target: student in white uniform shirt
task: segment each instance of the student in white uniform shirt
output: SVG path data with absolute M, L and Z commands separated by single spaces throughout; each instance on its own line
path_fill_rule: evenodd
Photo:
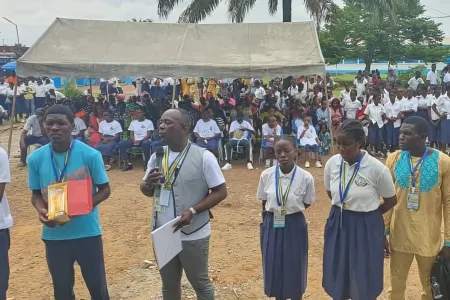
M 121 126 L 119 122 L 113 119 L 112 113 L 106 110 L 103 114 L 104 120 L 100 122 L 99 127 L 99 131 L 101 139 L 99 143 L 95 145 L 95 149 L 97 149 L 102 155 L 106 171 L 111 170 L 111 161 L 113 157 L 115 147 L 116 147 L 120 139 L 120 135 L 123 131 Z
M 321 160 L 319 151 L 320 149 L 320 141 L 317 135 L 317 133 L 314 127 L 311 123 L 311 118 L 308 116 L 304 118 L 304 124 L 298 128 L 297 134 L 297 138 L 299 142 L 300 146 L 305 148 L 305 168 L 310 168 L 310 158 L 315 159 L 315 166 L 318 168 L 322 168 Z
M 4 149 L 0 147 L 0 299 L 7 299 L 6 294 L 8 289 L 9 275 L 9 263 L 8 252 L 10 248 L 10 229 L 13 225 L 13 221 L 10 212 L 5 190 L 7 184 L 11 183 L 10 169 L 8 155 Z
M 255 80 L 255 89 L 256 87 L 254 94 L 255 94 L 255 98 L 257 98 L 260 102 L 264 101 L 266 93 L 264 88 L 262 87 L 260 82 L 259 80 Z
M 447 150 L 445 151 L 450 154 L 450 85 L 448 85 L 446 91 L 441 95 L 437 101 L 437 105 L 438 109 L 441 114 L 441 138 L 442 148 Z
M 273 297 L 278 300 L 290 299 L 295 300 L 301 299 L 307 286 L 308 252 L 308 227 L 303 213 L 316 199 L 313 176 L 295 164 L 295 160 L 297 152 L 295 139 L 290 136 L 282 136 L 275 144 L 275 153 L 279 164 L 265 170 L 261 175 L 258 187 L 257 198 L 262 201 L 262 213 L 263 219 L 260 228 L 260 240 L 262 252 L 262 259 L 264 294 L 269 297 Z
M 165 112 L 160 119 L 159 134 L 167 146 L 159 149 L 163 150 L 162 156 L 162 168 L 156 168 L 157 153 L 153 154 L 148 163 L 147 171 L 140 186 L 142 193 L 149 197 L 153 197 L 153 203 L 152 230 L 156 229 L 177 217 L 182 217 L 175 225 L 175 230 L 181 230 L 182 251 L 163 267 L 159 269 L 162 281 L 162 292 L 163 300 L 181 300 L 181 281 L 183 269 L 196 294 L 197 299 L 214 300 L 214 289 L 208 275 L 208 259 L 211 230 L 210 215 L 209 211 L 227 197 L 227 189 L 224 177 L 216 159 L 212 153 L 189 142 L 191 115 L 184 109 L 170 109 Z M 161 187 L 159 198 L 152 196 L 157 186 Z
M 196 143 L 197 145 L 210 151 L 218 157 L 219 153 L 218 154 L 219 140 L 221 137 L 221 132 L 215 120 L 211 119 L 211 115 L 213 115 L 213 108 L 209 105 L 201 115 L 202 119 L 198 120 L 193 132 L 196 138 L 197 138 Z
M 438 72 L 436 70 L 436 64 L 432 64 L 431 69 L 427 74 L 427 78 L 426 78 L 428 85 L 437 85 L 439 83 L 438 80 Z
M 419 85 L 424 85 L 425 83 L 422 78 L 422 74 L 420 71 L 416 71 L 415 76 L 411 78 L 408 82 L 409 87 L 413 89 L 413 91 L 416 91 Z
M 354 81 L 354 83 L 353 83 L 356 88 L 357 92 L 357 97 L 364 96 L 365 94 L 368 82 L 363 76 L 361 73 L 358 73 L 357 77 Z
M 413 96 L 413 89 L 409 87 L 406 91 L 406 97 L 405 97 L 401 100 L 402 106 L 402 120 L 414 115 L 417 111 L 418 106 L 418 102 L 417 98 Z
M 438 85 L 434 87 L 433 94 L 428 95 L 428 107 L 429 121 L 430 119 L 429 126 L 428 140 L 430 143 L 430 147 L 437 149 L 442 149 L 440 141 L 441 139 L 441 125 L 440 118 L 441 120 L 441 115 L 438 110 L 437 104 L 437 100 L 441 95 L 441 87 L 442 86 Z
M 345 103 L 347 101 L 351 99 L 351 92 L 350 87 L 348 83 L 345 83 L 344 85 L 345 89 L 340 92 L 340 97 L 342 105 L 342 107 Z
M 371 146 L 379 158 L 383 158 L 383 155 L 381 151 L 383 139 L 383 133 L 384 119 L 386 115 L 385 107 L 380 104 L 381 96 L 377 91 L 373 95 L 373 103 L 369 104 L 366 108 L 364 113 L 370 121 L 368 137 L 370 146 Z
M 400 130 L 401 122 L 400 116 L 401 112 L 401 103 L 396 99 L 396 95 L 394 91 L 391 91 L 389 95 L 390 97 L 390 101 L 384 104 L 385 109 L 386 111 L 386 115 L 384 127 L 384 133 L 383 133 L 385 145 L 387 146 L 388 153 L 396 151 L 398 147 L 399 143 Z
M 84 134 L 87 128 L 86 124 L 85 124 L 84 120 L 78 117 L 75 117 L 74 121 L 74 125 L 72 133 L 72 138 L 78 140 L 82 142 L 84 141 Z
M 395 189 L 390 171 L 378 160 L 362 149 L 365 134 L 361 123 L 357 120 L 345 120 L 337 133 L 339 152 L 327 161 L 324 174 L 324 186 L 332 203 L 332 207 L 325 227 L 324 240 L 323 269 L 323 286 L 327 294 L 334 299 L 355 299 L 374 300 L 381 294 L 383 287 L 384 247 L 388 244 L 384 236 L 384 223 L 382 215 L 394 206 L 397 202 Z M 384 203 L 380 205 L 380 197 L 384 198 Z
M 448 85 L 450 82 L 450 69 L 449 67 L 448 72 L 444 75 L 443 82 L 446 84 L 444 85 Z
M 247 160 L 247 167 L 249 170 L 253 170 L 252 157 L 250 141 L 249 139 L 251 134 L 255 134 L 255 131 L 252 125 L 248 122 L 244 120 L 243 113 L 236 116 L 236 120 L 231 123 L 229 131 L 230 138 L 225 147 L 225 157 L 226 163 L 222 170 L 228 170 L 232 168 L 231 161 L 232 159 L 231 154 L 231 150 L 235 147 L 239 146 L 244 148 L 245 150 Z
M 428 121 L 429 121 L 428 108 L 428 102 L 426 98 L 427 96 L 427 90 L 428 90 L 427 86 L 423 85 L 420 85 L 418 89 L 418 96 L 416 97 L 417 101 L 417 111 L 414 116 L 418 116 L 423 118 Z
M 343 107 L 345 115 L 345 119 L 356 119 L 357 117 L 358 112 L 362 109 L 362 105 L 360 101 L 357 100 L 357 91 L 353 89 L 350 93 L 350 98 L 347 100 L 343 102 Z
M 45 106 L 46 96 L 46 87 L 43 85 L 42 80 L 43 79 L 38 79 L 34 88 L 36 92 L 35 97 L 35 109 L 42 108 Z
M 45 86 L 45 90 L 48 94 L 50 90 L 56 90 L 56 89 L 53 83 L 51 83 L 50 79 L 46 79 Z
M 291 81 L 291 85 L 287 90 L 288 95 L 292 97 L 293 97 L 297 94 L 299 93 L 298 86 L 296 83 L 295 79 L 292 79 Z
M 262 129 L 263 143 L 262 143 L 264 150 L 265 164 L 265 168 L 268 168 L 272 166 L 277 164 L 277 160 L 275 159 L 274 146 L 275 141 L 278 140 L 282 133 L 281 125 L 280 127 L 275 116 L 271 116 L 267 118 L 267 123 L 263 124 Z

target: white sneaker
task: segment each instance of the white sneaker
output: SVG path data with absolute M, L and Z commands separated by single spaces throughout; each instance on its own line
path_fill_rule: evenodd
M 249 170 L 253 170 L 254 168 L 252 164 L 253 163 L 248 162 L 250 163 L 247 163 L 247 169 Z
M 226 163 L 222 169 L 224 171 L 232 169 L 232 165 L 230 163 Z
M 311 162 L 307 161 L 305 163 L 305 168 L 310 168 L 310 163 Z
M 322 165 L 320 161 L 316 161 L 315 167 L 318 168 L 322 168 Z

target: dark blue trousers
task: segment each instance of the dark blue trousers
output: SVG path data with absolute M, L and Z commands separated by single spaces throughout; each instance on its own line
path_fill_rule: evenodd
M 27 135 L 25 138 L 25 140 L 26 148 L 21 148 L 21 153 L 20 162 L 24 164 L 26 164 L 27 153 L 27 149 L 29 145 L 37 144 L 41 145 L 45 145 L 49 143 L 50 141 L 50 139 L 49 138 L 44 136 L 38 137 L 31 135 Z
M 74 284 L 74 262 L 76 261 L 80 267 L 83 278 L 90 293 L 92 300 L 109 300 L 104 262 L 102 239 L 101 235 L 99 236 L 69 240 L 61 240 L 57 241 L 45 240 L 47 263 L 53 280 L 54 294 L 55 300 L 75 300 L 75 296 L 73 288 Z
M 0 300 L 6 300 L 6 294 L 8 289 L 9 275 L 9 262 L 8 253 L 10 246 L 10 236 L 9 229 L 0 230 Z

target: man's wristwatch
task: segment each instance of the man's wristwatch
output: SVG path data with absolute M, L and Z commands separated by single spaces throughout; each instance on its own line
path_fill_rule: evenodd
M 197 213 L 197 211 L 192 207 L 188 209 L 192 212 L 192 214 L 194 217 Z

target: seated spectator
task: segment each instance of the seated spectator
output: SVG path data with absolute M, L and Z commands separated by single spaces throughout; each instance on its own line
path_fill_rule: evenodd
M 259 117 L 262 122 L 266 122 L 268 117 L 273 116 L 275 116 L 276 117 L 278 122 L 281 123 L 284 119 L 285 118 L 277 109 L 274 105 L 269 105 L 268 107 L 267 105 L 265 111 L 260 114 L 260 117 Z
M 62 104 L 63 100 L 67 99 L 66 98 L 66 96 L 60 92 L 55 90 L 56 89 L 50 89 L 48 92 L 49 97 L 51 102 L 57 104 Z
M 99 125 L 102 120 L 103 122 L 103 106 L 98 103 L 97 104 L 93 106 L 93 111 L 89 116 L 88 121 L 89 119 L 89 124 L 88 128 L 85 133 L 85 137 L 86 143 L 88 143 L 91 147 L 95 147 L 100 141 Z
M 217 158 L 219 154 L 218 149 L 218 141 L 221 137 L 221 132 L 215 120 L 211 119 L 211 117 L 214 113 L 211 107 L 208 107 L 202 114 L 202 119 L 198 120 L 194 129 L 194 134 L 196 138 L 196 144 L 201 147 L 207 149 L 213 153 Z
M 327 101 L 324 98 L 321 102 L 321 106 L 317 111 L 317 121 L 316 132 L 320 130 L 320 125 L 321 127 L 324 123 L 328 129 L 329 128 L 330 110 L 329 110 Z
M 126 150 L 130 148 L 137 147 L 142 147 L 144 152 L 145 162 L 144 166 L 147 166 L 147 163 L 150 157 L 151 145 L 151 139 L 152 133 L 154 129 L 153 123 L 149 120 L 145 118 L 144 111 L 144 107 L 137 105 L 132 108 L 136 109 L 134 113 L 134 119 L 129 126 L 130 139 L 125 141 L 121 141 L 118 145 L 120 152 L 120 162 L 123 166 L 122 171 L 128 171 L 133 169 L 132 162 L 128 160 L 128 154 Z
M 279 125 L 275 116 L 268 117 L 268 122 L 262 126 L 262 135 L 265 143 L 264 147 L 265 153 L 264 158 L 265 156 L 265 168 L 268 168 L 272 166 L 278 164 L 275 158 L 274 147 L 275 142 L 281 135 L 281 126 Z
M 310 124 L 311 120 L 310 117 L 305 117 L 304 121 L 304 125 L 298 129 L 297 139 L 300 141 L 300 147 L 305 147 L 305 153 L 306 157 L 305 168 L 310 168 L 310 156 L 316 161 L 315 167 L 319 168 L 323 167 L 320 161 L 319 148 L 320 141 L 317 135 L 315 128 Z
M 74 119 L 74 125 L 72 133 L 72 138 L 78 140 L 82 142 L 84 142 L 84 137 L 87 127 L 85 123 L 82 118 L 76 117 Z
M 229 130 L 230 138 L 228 142 L 225 147 L 226 158 L 226 163 L 222 170 L 228 170 L 232 168 L 231 161 L 231 149 L 237 146 L 241 146 L 245 148 L 247 160 L 247 167 L 249 170 L 253 170 L 253 167 L 251 159 L 250 150 L 251 150 L 249 138 L 250 138 L 250 134 L 254 134 L 255 130 L 250 123 L 244 120 L 244 116 L 242 114 L 237 116 L 237 120 L 232 122 Z
M 328 155 L 331 147 L 331 141 L 330 134 L 328 131 L 328 129 L 325 124 L 322 124 L 320 128 L 319 138 L 320 142 L 320 155 Z
M 8 120 L 8 113 L 1 104 L 0 107 L 0 124 L 1 126 L 4 122 L 4 121 Z
M 45 110 L 41 108 L 41 109 L 36 110 L 36 115 L 29 117 L 26 122 L 23 128 L 20 139 L 20 151 L 21 153 L 20 158 L 20 162 L 19 166 L 22 167 L 26 166 L 27 160 L 26 162 L 28 146 L 30 145 L 37 144 L 42 146 L 48 144 L 50 141 L 46 134 L 45 130 L 43 126 L 44 118 L 45 114 Z M 31 135 L 27 134 L 31 130 Z
M 111 168 L 111 158 L 112 160 L 114 150 L 120 139 L 120 135 L 123 131 L 121 126 L 119 122 L 113 119 L 113 115 L 108 111 L 103 113 L 104 119 L 99 125 L 99 131 L 101 140 L 95 147 L 102 155 L 104 162 L 106 171 L 109 171 Z

